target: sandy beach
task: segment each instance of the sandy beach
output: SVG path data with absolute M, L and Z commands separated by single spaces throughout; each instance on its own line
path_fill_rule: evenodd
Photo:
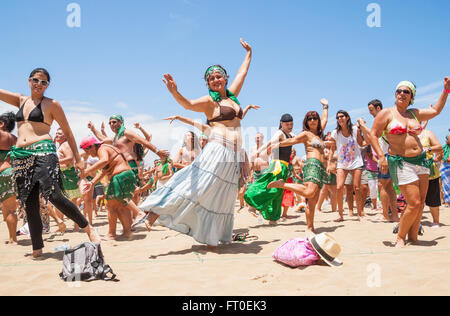
M 220 254 L 206 252 L 205 246 L 198 244 L 191 238 L 157 225 L 150 234 L 143 228 L 138 228 L 132 241 L 109 241 L 102 244 L 106 263 L 110 265 L 118 276 L 119 282 L 64 283 L 58 276 L 62 269 L 62 251 L 54 249 L 63 245 L 74 246 L 87 240 L 85 233 L 72 233 L 73 224 L 66 222 L 69 230 L 62 236 L 51 233 L 45 235 L 44 259 L 40 261 L 30 260 L 31 242 L 28 236 L 18 236 L 19 245 L 6 245 L 7 231 L 5 221 L 0 224 L 0 296 L 19 295 L 124 295 L 233 296 L 338 295 L 450 295 L 450 275 L 447 270 L 450 253 L 450 241 L 449 236 L 450 209 L 441 208 L 441 222 L 443 226 L 439 228 L 431 228 L 431 214 L 426 206 L 422 223 L 426 232 L 418 245 L 409 245 L 403 249 L 392 248 L 396 237 L 392 232 L 394 223 L 374 222 L 375 212 L 366 207 L 367 218 L 361 223 L 345 214 L 346 222 L 334 223 L 337 213 L 332 213 L 326 207 L 324 212 L 315 214 L 317 233 L 327 232 L 333 235 L 342 246 L 341 260 L 345 263 L 341 268 L 332 268 L 324 264 L 294 269 L 275 262 L 271 256 L 275 249 L 290 238 L 305 237 L 305 215 L 290 209 L 290 218 L 274 226 L 252 216 L 244 209 L 238 212 L 238 201 L 235 216 L 235 232 L 247 232 L 259 238 L 255 240 L 220 246 Z M 94 222 L 101 234 L 107 234 L 107 217 L 104 211 Z M 52 222 L 51 232 L 57 231 L 56 225 Z

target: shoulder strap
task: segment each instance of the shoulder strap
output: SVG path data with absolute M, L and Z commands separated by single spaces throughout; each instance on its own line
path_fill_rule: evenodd
M 415 114 L 413 113 L 415 112 L 411 109 L 409 110 L 408 110 L 413 116 L 416 120 L 416 121 L 420 123 Z

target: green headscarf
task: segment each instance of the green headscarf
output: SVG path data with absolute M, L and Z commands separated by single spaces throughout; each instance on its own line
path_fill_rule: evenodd
M 208 81 L 210 75 L 215 72 L 220 72 L 224 78 L 228 80 L 228 76 L 225 70 L 221 67 L 217 65 L 208 68 L 205 74 L 205 81 L 209 82 Z M 222 99 L 219 92 L 211 91 L 213 90 L 209 89 L 209 94 L 215 102 L 220 102 Z M 237 98 L 232 92 L 227 89 L 226 92 L 228 98 L 229 98 L 239 105 L 240 105 L 240 103 Z M 209 88 L 209 83 L 208 86 Z
M 169 171 L 169 166 L 170 162 L 171 162 L 169 158 L 166 158 L 166 159 L 162 167 L 162 171 L 164 175 L 167 175 Z M 161 165 L 162 163 L 162 161 L 159 161 L 157 164 L 157 166 Z
M 123 136 L 125 131 L 124 120 L 122 116 L 117 114 L 118 115 L 115 115 L 111 116 L 109 120 L 114 119 L 120 121 L 122 124 L 118 131 L 117 138 L 118 139 L 119 139 Z

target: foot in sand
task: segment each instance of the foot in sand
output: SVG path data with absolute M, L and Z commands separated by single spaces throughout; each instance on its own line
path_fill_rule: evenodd
M 65 235 L 64 234 L 67 228 L 64 222 L 60 222 L 62 223 L 58 223 L 58 231 L 57 229 L 56 233 L 61 233 L 61 235 Z
M 283 188 L 285 184 L 285 181 L 283 179 L 279 179 L 281 180 L 274 181 L 268 184 L 267 187 L 268 189 L 275 188 Z
M 343 222 L 344 220 L 345 219 L 341 216 L 339 217 L 335 220 L 333 221 L 336 222 Z
M 253 217 L 258 218 L 258 214 L 256 209 L 252 207 L 249 207 L 248 211 Z
M 269 225 L 275 226 L 276 224 L 277 226 L 277 221 L 269 221 Z
M 98 233 L 95 228 L 94 228 L 90 225 L 89 225 L 84 229 L 88 236 L 91 242 L 97 243 L 101 243 L 101 238 L 99 234 Z
M 405 241 L 401 239 L 397 239 L 397 244 L 396 242 L 395 248 L 401 249 L 402 248 L 406 247 L 406 243 Z
M 43 252 L 42 249 L 38 249 L 40 250 L 33 250 L 32 257 L 33 260 L 37 259 L 41 257 L 42 257 Z

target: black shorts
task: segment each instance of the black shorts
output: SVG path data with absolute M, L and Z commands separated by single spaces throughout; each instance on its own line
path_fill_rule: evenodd
M 104 190 L 103 186 L 98 186 L 100 185 L 96 186 L 95 185 L 93 193 L 93 197 L 95 200 L 97 196 L 101 196 L 106 194 L 104 194 Z
M 440 181 L 439 183 L 440 178 L 436 178 L 438 179 L 431 180 L 429 181 L 429 185 L 426 198 L 425 203 L 428 207 L 437 207 L 441 206 L 440 189 Z

